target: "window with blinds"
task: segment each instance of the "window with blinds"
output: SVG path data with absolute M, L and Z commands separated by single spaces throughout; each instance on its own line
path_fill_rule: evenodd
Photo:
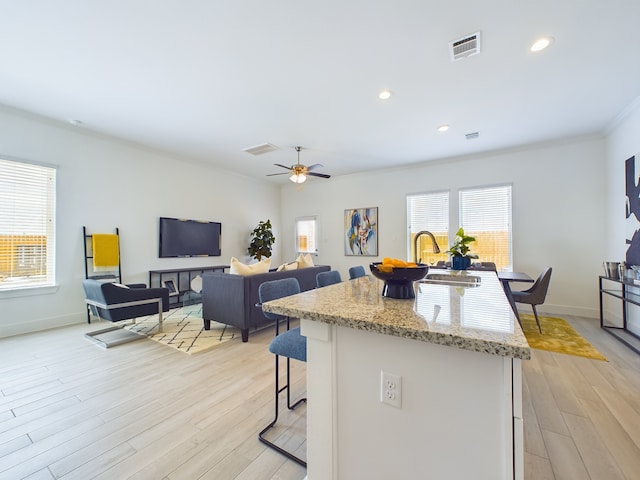
M 476 242 L 471 244 L 471 251 L 479 256 L 478 261 L 495 263 L 498 270 L 512 270 L 512 185 L 500 185 L 488 187 L 464 189 L 459 191 L 460 224 L 467 235 L 476 237 Z
M 56 168 L 0 158 L 0 290 L 11 290 L 31 287 L 55 285 L 55 222 Z
M 317 245 L 317 222 L 316 217 L 305 217 L 296 219 L 295 226 L 296 224 L 296 253 L 310 253 L 315 254 L 318 252 Z
M 449 214 L 449 191 L 416 194 L 407 196 L 407 207 L 409 231 L 408 240 L 409 260 L 418 259 L 423 263 L 434 264 L 440 261 L 449 261 L 448 256 L 445 252 L 448 248 Z M 415 255 L 414 246 L 416 236 L 419 232 L 425 230 L 432 232 L 441 250 L 441 254 L 434 254 L 432 240 L 424 234 L 418 239 L 417 256 Z

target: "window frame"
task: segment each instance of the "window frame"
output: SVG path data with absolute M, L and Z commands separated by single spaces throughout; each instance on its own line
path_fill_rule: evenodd
M 58 166 L 54 165 L 31 161 L 0 154 L 0 166 L 6 190 L 2 192 L 0 183 L 0 197 L 11 198 L 11 202 L 0 202 L 0 226 L 3 222 L 5 227 L 0 227 L 0 235 L 4 235 L 8 250 L 0 253 L 0 268 L 4 268 L 8 278 L 17 279 L 6 283 L 0 280 L 0 298 L 27 296 L 36 293 L 51 293 L 57 291 L 56 278 L 56 207 Z M 12 255 L 12 251 L 22 246 L 36 253 L 38 247 L 45 249 L 44 266 L 44 274 L 37 272 L 32 275 L 18 275 L 20 269 L 11 267 L 17 258 L 17 249 Z M 42 263 L 43 258 L 34 258 L 29 258 L 30 262 Z M 32 214 L 25 216 L 24 210 L 32 210 Z M 40 241 L 33 242 L 34 237 L 41 237 Z M 33 202 L 34 197 L 39 201 Z
M 318 237 L 319 223 L 318 216 L 314 215 L 304 216 L 296 217 L 294 223 L 294 248 L 296 254 L 305 254 L 318 255 L 319 250 L 318 247 Z M 313 232 L 312 233 L 312 243 L 310 247 L 304 250 L 300 249 L 300 223 L 311 223 Z
M 411 212 L 411 198 L 433 194 L 448 193 L 448 210 L 441 215 L 449 219 L 448 228 L 448 237 L 446 243 L 441 243 L 440 238 L 438 242 L 442 253 L 446 252 L 455 239 L 455 233 L 461 225 L 464 228 L 466 233 L 473 233 L 464 225 L 463 204 L 463 193 L 471 191 L 509 187 L 509 193 L 508 198 L 509 214 L 507 230 L 508 234 L 508 265 L 497 266 L 501 270 L 513 270 L 513 183 L 502 183 L 496 184 L 470 186 L 453 189 L 428 191 L 423 192 L 411 193 L 406 195 L 407 231 L 407 260 L 413 260 L 413 245 Z M 477 261 L 492 261 L 492 258 L 481 258 Z M 446 258 L 442 256 L 442 260 L 450 261 L 448 254 L 445 254 Z M 434 255 L 437 261 L 441 259 Z M 472 253 L 476 253 L 472 247 Z M 416 227 L 416 231 L 421 230 Z
M 508 234 L 507 238 L 508 252 L 508 265 L 502 267 L 498 261 L 494 258 L 480 258 L 479 261 L 492 261 L 497 264 L 499 270 L 513 271 L 513 183 L 502 183 L 498 184 L 482 185 L 462 188 L 458 189 L 458 222 L 468 235 L 474 235 L 474 228 L 465 223 L 463 212 L 463 195 L 468 192 L 495 189 L 508 188 L 508 207 L 507 230 Z M 473 253 L 477 253 L 472 250 Z
M 450 216 L 451 206 L 451 189 L 437 190 L 406 194 L 407 221 L 407 260 L 413 261 L 413 234 L 425 229 L 430 231 L 434 230 L 433 234 L 441 239 L 438 243 L 441 253 L 437 255 L 433 254 L 433 261 L 447 261 L 449 256 L 445 253 L 448 248 L 449 237 L 451 230 L 451 220 Z M 413 198 L 431 196 L 446 195 L 446 210 L 442 212 L 441 216 L 445 219 L 446 225 L 446 232 L 443 233 L 432 227 L 422 228 L 413 228 L 411 203 Z

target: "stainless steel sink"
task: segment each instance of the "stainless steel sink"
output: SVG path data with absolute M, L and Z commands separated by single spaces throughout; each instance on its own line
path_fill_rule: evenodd
M 435 274 L 429 274 L 424 278 L 418 281 L 420 283 L 446 285 L 460 287 L 478 287 L 481 282 L 481 277 L 472 275 L 456 275 L 458 274 L 450 275 L 433 273 Z

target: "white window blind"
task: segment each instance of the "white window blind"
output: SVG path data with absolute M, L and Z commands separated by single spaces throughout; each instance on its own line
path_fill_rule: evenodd
M 471 252 L 479 255 L 478 261 L 496 263 L 498 270 L 512 270 L 512 204 L 511 200 L 512 190 L 511 185 L 495 186 L 460 190 L 459 194 L 460 204 L 460 223 L 467 235 L 476 237 L 476 242 L 471 244 Z
M 409 260 L 414 258 L 414 240 L 417 233 L 424 230 L 431 232 L 435 237 L 442 253 L 446 251 L 448 247 L 449 213 L 449 191 L 416 194 L 407 196 L 407 203 L 409 230 L 408 241 Z M 448 260 L 447 254 L 443 253 L 438 255 L 434 254 L 431 239 L 427 236 L 421 236 L 419 240 L 417 258 L 422 259 L 422 263 L 434 263 L 440 260 L 444 261 Z
M 296 243 L 295 241 L 296 249 L 296 253 L 310 253 L 315 254 L 318 252 L 317 245 L 317 221 L 316 217 L 305 217 L 296 219 Z
M 49 167 L 0 158 L 0 290 L 9 290 L 40 286 L 53 286 L 55 282 L 55 208 L 56 168 Z

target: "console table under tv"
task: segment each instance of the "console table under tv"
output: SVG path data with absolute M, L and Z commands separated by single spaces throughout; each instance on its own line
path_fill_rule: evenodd
M 198 276 L 202 276 L 203 272 L 220 270 L 223 271 L 229 267 L 229 265 L 216 265 L 214 266 L 157 270 L 149 271 L 149 285 L 151 288 L 158 287 L 166 287 L 170 289 L 170 306 L 175 307 L 182 306 L 184 296 L 187 292 L 191 292 L 191 281 Z M 171 292 L 172 285 L 176 291 Z

